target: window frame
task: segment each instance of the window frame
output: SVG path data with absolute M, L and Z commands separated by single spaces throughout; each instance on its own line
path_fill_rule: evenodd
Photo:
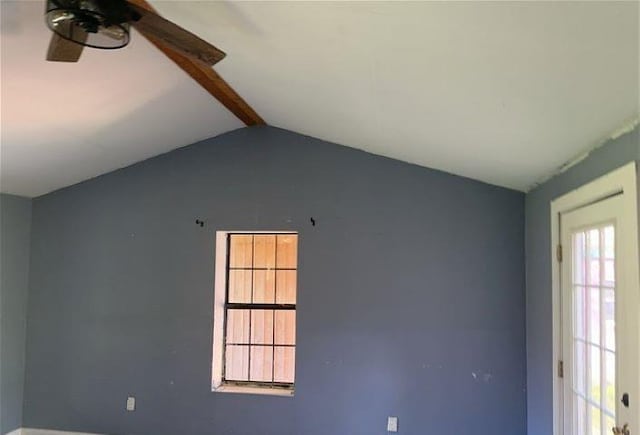
M 216 231 L 215 268 L 214 293 L 213 343 L 212 366 L 212 392 L 240 393 L 292 397 L 295 392 L 295 378 L 293 383 L 225 380 L 225 362 L 227 309 L 273 309 L 275 322 L 275 310 L 292 310 L 297 311 L 297 296 L 295 304 L 278 304 L 248 303 L 228 303 L 228 295 L 230 241 L 232 235 L 239 234 L 271 235 L 290 234 L 298 236 L 298 249 L 300 233 L 294 230 L 281 230 L 277 231 Z M 276 344 L 272 343 L 271 345 L 275 351 Z M 294 358 L 294 368 L 296 363 Z

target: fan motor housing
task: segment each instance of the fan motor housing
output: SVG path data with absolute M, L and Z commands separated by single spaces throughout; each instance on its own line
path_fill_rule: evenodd
M 130 28 L 129 21 L 135 19 L 126 1 L 122 0 L 47 0 L 45 17 L 48 27 L 54 32 L 63 38 L 85 46 L 103 49 L 115 49 L 125 47 L 130 42 Z

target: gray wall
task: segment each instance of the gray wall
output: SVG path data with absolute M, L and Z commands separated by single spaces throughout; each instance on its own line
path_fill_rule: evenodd
M 21 426 L 22 420 L 23 393 L 25 366 L 25 349 L 28 293 L 29 257 L 31 218 L 31 200 L 10 195 L 0 194 L 0 433 L 4 434 Z
M 26 426 L 120 434 L 247 434 L 274 435 L 385 434 L 387 415 L 397 415 L 402 434 L 515 435 L 525 434 L 524 194 L 353 150 L 274 128 L 241 129 L 34 200 L 25 418 Z M 298 313 L 297 386 L 294 399 L 210 393 L 212 327 L 214 232 L 219 229 L 295 229 L 301 232 Z M 138 397 L 137 412 L 127 414 L 123 408 L 128 394 Z M 207 221 L 204 229 L 194 224 L 196 217 Z
M 548 435 L 552 433 L 552 394 L 553 372 L 552 349 L 552 320 L 550 214 L 550 201 L 631 161 L 640 159 L 640 133 L 637 127 L 634 131 L 611 141 L 595 151 L 587 159 L 538 187 L 526 195 L 526 280 L 527 295 L 526 300 L 527 335 L 527 418 L 529 435 Z

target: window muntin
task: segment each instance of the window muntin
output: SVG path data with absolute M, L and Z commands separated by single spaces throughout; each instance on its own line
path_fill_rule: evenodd
M 295 377 L 297 252 L 298 236 L 294 233 L 227 233 L 226 288 L 224 308 L 224 331 L 222 383 L 226 385 L 269 386 L 292 390 Z

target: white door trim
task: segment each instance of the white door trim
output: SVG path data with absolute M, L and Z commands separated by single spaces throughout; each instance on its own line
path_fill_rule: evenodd
M 552 303 L 553 341 L 553 358 L 550 366 L 553 380 L 553 435 L 562 435 L 562 425 L 563 421 L 562 410 L 562 382 L 557 373 L 561 352 L 562 343 L 561 318 L 560 264 L 556 257 L 556 249 L 560 242 L 560 214 L 588 205 L 617 194 L 623 194 L 623 217 L 628 223 L 627 230 L 629 234 L 624 239 L 634 246 L 626 250 L 630 272 L 626 275 L 627 283 L 640 291 L 640 270 L 638 262 L 638 198 L 637 193 L 636 162 L 631 162 L 611 172 L 556 199 L 551 202 L 551 239 Z

